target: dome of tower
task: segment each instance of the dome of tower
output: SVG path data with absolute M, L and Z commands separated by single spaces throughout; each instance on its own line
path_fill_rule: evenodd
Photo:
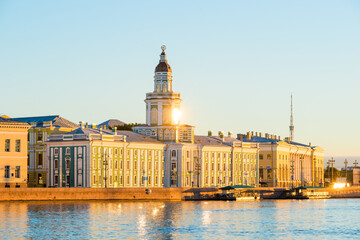
M 170 65 L 166 62 L 159 62 L 159 63 L 156 68 L 155 71 L 156 72 L 170 72 L 172 71 Z
M 167 62 L 166 55 L 165 51 L 166 47 L 164 44 L 161 48 L 162 50 L 162 52 L 160 56 L 160 60 L 159 63 L 155 69 L 155 72 L 170 72 L 172 71 L 170 66 Z

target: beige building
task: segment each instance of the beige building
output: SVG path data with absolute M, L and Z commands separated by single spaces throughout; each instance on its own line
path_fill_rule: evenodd
M 31 127 L 26 123 L 18 122 L 10 119 L 0 118 L 0 175 L 0 187 L 27 187 L 27 141 L 28 129 Z
M 310 144 L 303 144 L 292 141 L 289 141 L 289 139 L 281 140 L 279 136 L 265 134 L 265 136 L 261 133 L 248 132 L 246 135 L 238 134 L 238 139 L 248 142 L 254 142 L 258 143 L 260 148 L 259 157 L 259 178 L 260 182 L 263 186 L 276 187 L 320 186 L 324 186 L 324 172 L 323 168 L 324 160 L 324 150 L 317 146 L 313 146 Z

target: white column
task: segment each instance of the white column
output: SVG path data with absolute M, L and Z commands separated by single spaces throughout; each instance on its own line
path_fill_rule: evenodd
M 162 125 L 162 102 L 158 102 L 158 124 L 159 126 Z
M 149 125 L 151 124 L 151 118 L 150 120 L 151 116 L 151 103 L 149 102 L 147 102 L 146 118 L 146 124 Z

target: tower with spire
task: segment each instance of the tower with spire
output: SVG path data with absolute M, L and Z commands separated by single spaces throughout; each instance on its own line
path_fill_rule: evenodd
M 154 83 L 153 91 L 146 94 L 145 104 L 146 102 L 146 125 L 140 125 L 132 128 L 135 132 L 143 134 L 161 141 L 170 142 L 188 142 L 192 143 L 194 140 L 194 127 L 189 125 L 180 125 L 180 114 L 181 116 L 180 107 L 181 102 L 180 93 L 173 92 L 173 85 L 172 70 L 167 60 L 167 56 L 165 52 L 167 46 L 163 45 L 161 49 L 160 59 L 158 64 L 155 69 Z
M 289 138 L 290 142 L 293 142 L 294 140 L 294 131 L 293 116 L 293 97 L 291 93 L 291 109 L 290 124 L 289 128 L 290 132 L 290 134 Z

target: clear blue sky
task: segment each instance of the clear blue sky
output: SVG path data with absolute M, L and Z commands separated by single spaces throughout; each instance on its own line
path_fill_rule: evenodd
M 360 1 L 120 1 L 4 1 L 0 2 L 0 70 L 1 94 L 0 113 L 15 117 L 57 114 L 75 122 L 84 121 L 99 123 L 113 117 L 126 122 L 145 122 L 145 93 L 152 91 L 154 69 L 158 62 L 161 44 L 166 44 L 169 63 L 173 69 L 174 90 L 181 93 L 183 117 L 181 123 L 196 125 L 196 134 L 206 134 L 208 130 L 241 133 L 252 131 L 276 134 L 285 137 L 289 135 L 290 93 L 294 95 L 295 140 L 323 147 L 326 151 L 326 158 L 334 156 L 340 165 L 346 157 L 352 160 L 360 155 L 360 93 Z

